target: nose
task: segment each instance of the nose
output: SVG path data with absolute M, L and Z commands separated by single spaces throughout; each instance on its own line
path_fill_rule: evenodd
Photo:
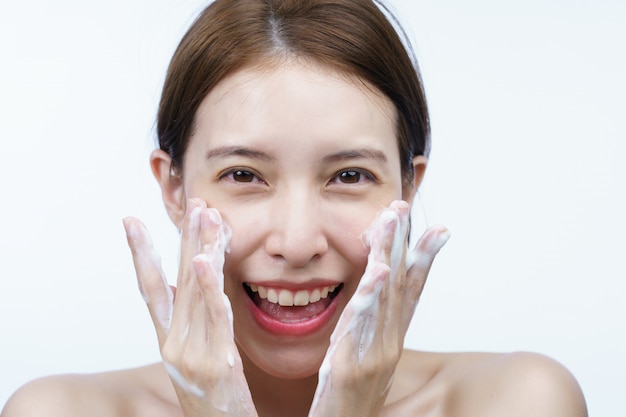
M 323 203 L 318 195 L 309 195 L 305 192 L 299 190 L 292 192 L 286 192 L 282 195 L 274 198 L 271 206 L 270 221 L 271 229 L 266 238 L 265 249 L 268 254 L 274 258 L 281 259 L 288 265 L 292 267 L 304 267 L 313 261 L 323 256 L 328 251 L 328 242 L 324 227 Z

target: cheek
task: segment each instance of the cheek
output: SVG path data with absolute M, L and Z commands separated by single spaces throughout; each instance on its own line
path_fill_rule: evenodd
M 369 250 L 365 245 L 364 234 L 371 222 L 377 214 L 377 210 L 366 208 L 362 210 L 336 210 L 332 216 L 328 219 L 325 229 L 329 245 L 337 251 L 353 265 L 358 271 L 354 271 L 361 273 L 365 266 Z
M 378 198 L 359 202 L 351 201 L 334 202 L 326 201 L 307 213 L 302 214 L 315 223 L 311 228 L 307 227 L 308 232 L 321 234 L 327 242 L 329 252 L 327 258 L 333 258 L 324 263 L 326 267 L 339 269 L 346 273 L 360 276 L 365 268 L 369 251 L 364 242 L 364 233 L 382 208 L 387 207 Z M 273 232 L 273 228 L 282 226 L 274 222 L 280 215 L 272 204 L 258 204 L 250 202 L 230 204 L 227 198 L 220 198 L 219 193 L 212 192 L 212 198 L 203 198 L 207 195 L 198 196 L 203 199 L 209 207 L 214 207 L 221 213 L 224 223 L 230 227 L 232 234 L 229 246 L 230 252 L 226 258 L 226 275 L 237 276 L 242 271 L 253 269 L 266 261 L 264 254 L 264 240 Z
M 214 206 L 221 213 L 223 221 L 230 229 L 232 233 L 229 248 L 230 249 L 229 258 L 238 262 L 242 261 L 253 253 L 261 246 L 265 232 L 264 228 L 267 224 L 267 218 L 257 210 L 251 210 L 246 207 L 232 207 Z

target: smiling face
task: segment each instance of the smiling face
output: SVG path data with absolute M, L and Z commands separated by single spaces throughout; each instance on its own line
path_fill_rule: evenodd
M 169 176 L 169 159 L 163 151 L 155 151 L 152 158 L 153 169 L 161 184 L 168 212 L 175 223 L 181 226 L 186 198 L 199 197 L 218 210 L 233 232 L 225 267 L 225 288 L 233 307 L 236 339 L 244 360 L 275 376 L 293 378 L 316 374 L 328 346 L 330 335 L 343 309 L 354 291 L 365 268 L 368 251 L 362 241 L 362 234 L 379 211 L 394 200 L 412 198 L 414 187 L 403 183 L 396 134 L 394 107 L 389 100 L 356 80 L 314 65 L 291 61 L 270 70 L 249 69 L 240 71 L 220 82 L 207 96 L 197 112 L 195 128 L 186 152 L 181 179 Z M 418 183 L 426 160 L 419 156 L 414 162 Z

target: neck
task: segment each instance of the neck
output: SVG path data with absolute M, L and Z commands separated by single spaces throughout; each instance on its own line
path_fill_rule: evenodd
M 259 417 L 263 417 L 267 416 L 276 417 L 286 416 L 293 417 L 307 417 L 317 385 L 317 374 L 312 375 L 304 378 L 294 379 L 286 379 L 277 377 L 269 374 L 258 367 L 242 353 L 242 358 L 245 374 Z

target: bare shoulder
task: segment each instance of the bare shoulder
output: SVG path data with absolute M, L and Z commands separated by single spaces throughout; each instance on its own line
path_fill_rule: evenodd
M 52 376 L 38 379 L 28 383 L 15 392 L 6 404 L 0 417 L 68 417 L 89 415 L 95 417 L 175 416 L 180 411 L 176 405 L 175 395 L 169 386 L 169 381 L 160 364 L 156 364 L 139 368 L 95 374 L 81 375 L 77 374 Z
M 581 389 L 572 374 L 559 363 L 545 356 L 533 353 L 520 352 L 504 354 L 486 353 L 435 353 L 407 351 L 400 361 L 386 416 L 404 415 L 409 409 L 413 415 L 457 417 L 455 416 L 475 416 L 488 417 L 492 416 L 575 417 L 587 417 L 587 409 Z

